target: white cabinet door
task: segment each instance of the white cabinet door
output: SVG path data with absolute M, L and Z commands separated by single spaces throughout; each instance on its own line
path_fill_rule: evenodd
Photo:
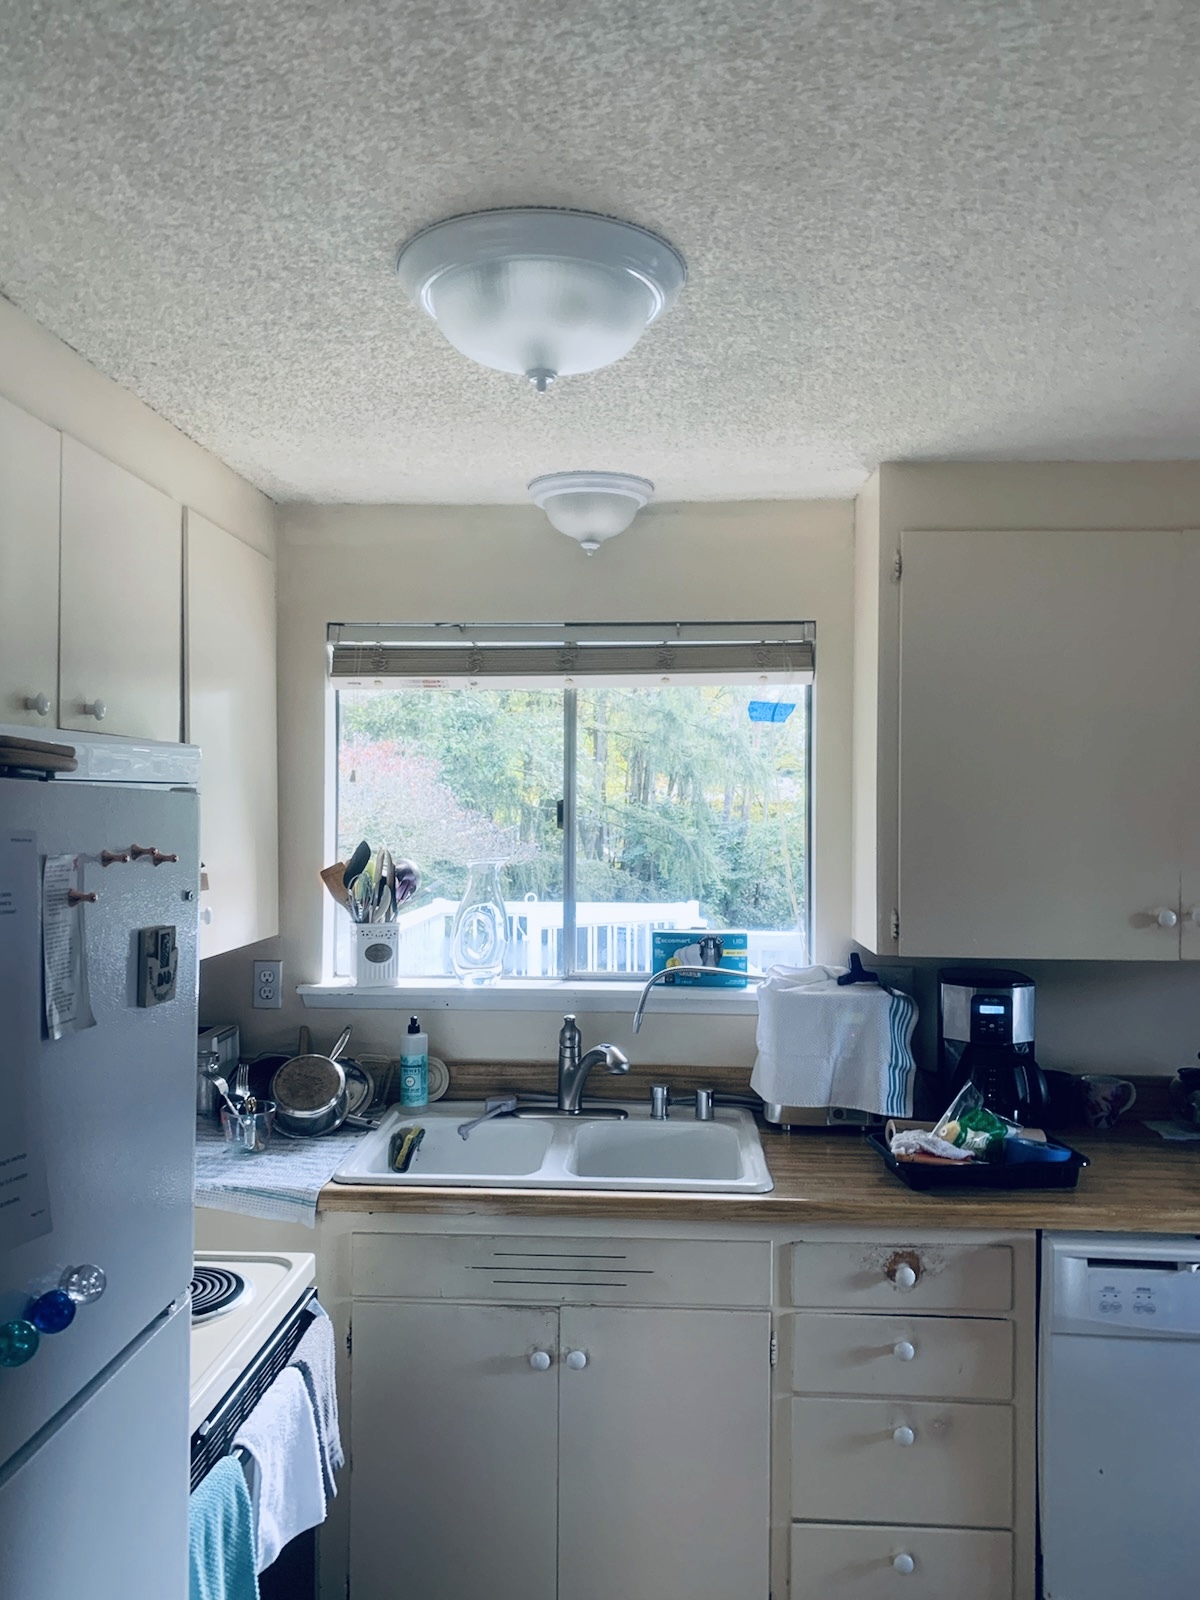
M 176 501 L 66 435 L 62 445 L 60 665 L 60 727 L 171 742 L 179 740 L 181 724 L 182 510 Z
M 202 748 L 201 853 L 203 864 L 200 940 L 201 957 L 216 955 L 272 936 L 278 932 L 278 895 L 275 574 L 269 559 L 188 508 L 186 538 L 186 739 Z
M 1183 787 L 1179 746 L 1186 718 L 1179 686 L 1188 679 L 1195 630 L 1181 591 L 1183 536 L 1177 532 L 915 532 L 904 533 L 900 657 L 900 952 L 905 955 L 1014 959 L 1086 958 L 1165 961 L 1178 958 Z
M 425 1600 L 556 1600 L 556 1496 L 558 1425 L 557 1311 L 547 1309 L 362 1301 L 353 1309 L 350 1591 L 355 1600 L 391 1600 L 406 1594 Z
M 769 1586 L 770 1317 L 766 1312 L 564 1307 L 561 1313 L 558 1600 L 765 1600 Z
M 8 402 L 0 398 L 0 721 L 53 728 L 56 722 L 58 666 L 59 515 L 60 433 Z

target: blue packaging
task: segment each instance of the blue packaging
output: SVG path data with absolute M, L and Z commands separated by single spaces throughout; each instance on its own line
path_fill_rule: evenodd
M 700 928 L 691 930 L 653 930 L 651 935 L 653 971 L 657 972 L 678 963 L 685 965 L 699 964 L 707 967 L 719 952 L 719 964 L 704 973 L 683 972 L 662 981 L 683 986 L 726 988 L 745 988 L 748 980 L 748 937 L 746 931 Z

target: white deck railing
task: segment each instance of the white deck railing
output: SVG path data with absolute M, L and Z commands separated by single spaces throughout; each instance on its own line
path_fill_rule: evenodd
M 639 975 L 651 971 L 651 932 L 707 927 L 697 900 L 636 904 L 628 902 L 578 902 L 576 971 L 613 975 Z M 530 899 L 506 902 L 510 943 L 505 972 L 517 977 L 550 977 L 562 972 L 562 906 L 559 901 Z M 398 966 L 401 974 L 426 976 L 451 974 L 450 935 L 458 902 L 440 897 L 398 918 Z M 797 933 L 750 932 L 748 955 L 751 968 L 761 970 L 778 961 L 802 963 L 805 959 Z

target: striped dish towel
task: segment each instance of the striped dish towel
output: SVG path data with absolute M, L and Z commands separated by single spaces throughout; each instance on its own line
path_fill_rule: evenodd
M 365 1135 L 361 1130 L 340 1132 L 313 1139 L 293 1140 L 275 1133 L 266 1152 L 250 1155 L 227 1147 L 221 1129 L 206 1121 L 197 1122 L 195 1181 L 195 1205 L 256 1217 L 315 1226 L 318 1195 L 351 1150 Z
M 758 987 L 757 1057 L 751 1080 L 752 1087 L 767 1103 L 808 1107 L 836 1106 L 891 1117 L 911 1117 L 915 1069 L 911 1043 L 917 1017 L 917 1005 L 908 995 L 866 982 L 840 987 L 835 980 L 846 969 L 818 966 L 803 969 L 771 967 Z

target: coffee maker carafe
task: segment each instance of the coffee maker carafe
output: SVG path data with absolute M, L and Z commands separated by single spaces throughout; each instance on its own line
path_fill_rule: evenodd
M 986 1109 L 1027 1126 L 1041 1123 L 1047 1106 L 1047 1083 L 1034 1057 L 1034 983 L 1028 976 L 1008 968 L 942 968 L 939 973 L 939 1069 L 948 1104 L 967 1082 L 981 1091 Z

